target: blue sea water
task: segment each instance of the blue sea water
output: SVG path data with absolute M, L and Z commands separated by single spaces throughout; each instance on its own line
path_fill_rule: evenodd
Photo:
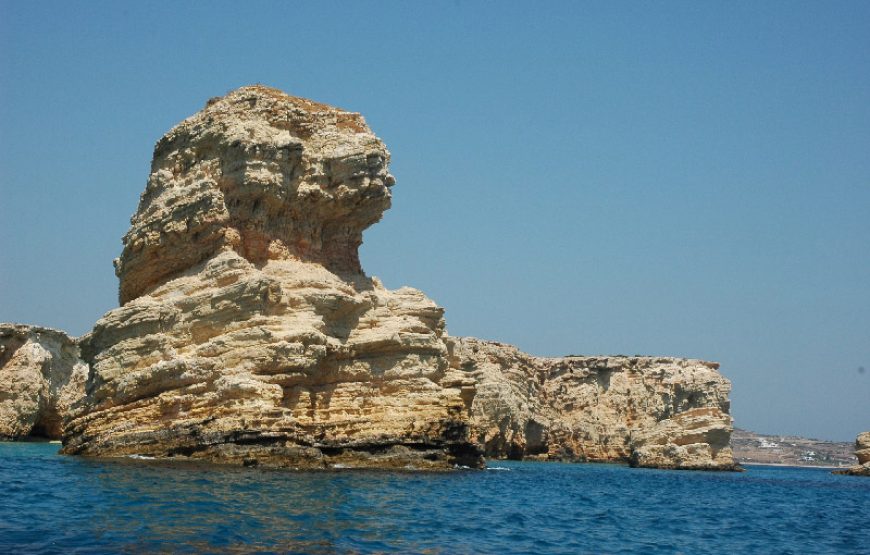
M 641 553 L 645 554 L 764 553 L 870 553 L 870 479 L 832 475 L 826 469 L 751 467 L 744 473 L 693 472 L 632 469 L 617 465 L 493 462 L 489 470 L 446 473 L 412 473 L 377 471 L 299 472 L 135 460 L 101 461 L 57 455 L 57 444 L 0 443 L 0 552 L 5 553 L 324 553 Z

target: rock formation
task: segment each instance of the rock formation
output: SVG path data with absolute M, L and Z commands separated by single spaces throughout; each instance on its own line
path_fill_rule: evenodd
M 87 396 L 68 425 L 65 453 L 104 456 L 141 455 L 196 458 L 222 462 L 305 468 L 360 466 L 435 468 L 482 465 L 482 456 L 468 433 L 468 412 L 474 392 L 472 380 L 449 367 L 442 309 L 415 289 L 388 290 L 362 272 L 357 252 L 365 228 L 378 221 L 390 204 L 389 152 L 358 114 L 287 95 L 269 88 L 253 85 L 210 101 L 205 109 L 177 125 L 156 144 L 151 172 L 116 265 L 122 306 L 105 314 L 82 345 L 83 357 L 91 366 Z
M 33 326 L 10 324 L 0 324 L 0 439 L 18 439 L 29 436 L 38 436 L 56 439 L 61 438 L 64 417 L 68 414 L 72 405 L 83 396 L 87 367 L 79 358 L 79 350 L 74 340 L 61 331 Z
M 856 437 L 856 455 L 859 465 L 865 465 L 870 463 L 870 432 L 863 432 Z
M 446 468 L 483 465 L 483 452 L 492 457 L 628 462 L 636 466 L 717 469 L 733 468 L 730 446 L 729 383 L 717 372 L 718 364 L 694 360 L 646 357 L 533 357 L 502 343 L 447 337 L 442 309 L 414 288 L 389 290 L 363 272 L 358 255 L 364 229 L 378 221 L 390 204 L 389 153 L 360 115 L 254 85 L 209 101 L 204 109 L 169 131 L 156 145 L 150 176 L 115 265 L 121 306 L 107 313 L 78 344 L 52 330 L 12 327 L 0 337 L 4 391 L 0 391 L 0 434 L 15 437 L 35 431 L 56 437 L 64 417 L 64 453 L 82 455 L 176 457 L 239 464 L 302 468 L 361 467 Z
M 731 469 L 735 468 L 729 443 L 732 426 L 729 408 L 730 383 L 717 372 L 718 364 L 696 360 L 659 357 L 580 357 L 546 358 L 530 356 L 509 345 L 467 338 L 451 340 L 452 365 L 471 374 L 477 383 L 472 406 L 472 430 L 488 457 L 537 458 L 606 462 L 625 461 L 634 466 L 693 469 Z
M 858 464 L 847 469 L 835 471 L 834 474 L 845 474 L 859 476 L 870 476 L 870 432 L 863 432 L 857 436 L 855 444 L 855 454 L 858 460 Z

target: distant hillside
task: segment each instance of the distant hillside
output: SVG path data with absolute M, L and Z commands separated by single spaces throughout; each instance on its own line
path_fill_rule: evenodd
M 758 434 L 753 432 L 735 428 L 731 440 L 734 458 L 739 464 L 778 464 L 798 466 L 821 466 L 844 467 L 858 464 L 854 453 L 855 447 L 854 442 L 839 442 L 810 439 L 793 436 L 779 436 Z

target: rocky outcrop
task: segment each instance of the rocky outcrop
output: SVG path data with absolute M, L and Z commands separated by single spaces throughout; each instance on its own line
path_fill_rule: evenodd
M 61 331 L 40 327 L 15 324 L 0 324 L 0 439 L 19 439 L 29 436 L 37 436 L 58 439 L 62 436 L 64 418 L 68 416 L 72 405 L 83 396 L 88 367 L 79 359 L 79 350 L 74 340 Z
M 451 339 L 452 365 L 466 372 L 477 382 L 472 407 L 472 430 L 488 457 L 536 458 L 606 462 L 628 462 L 634 466 L 691 469 L 731 469 L 735 467 L 729 443 L 732 424 L 729 409 L 730 383 L 717 371 L 718 364 L 698 360 L 661 357 L 639 357 L 614 356 L 546 358 L 530 356 L 509 345 L 469 338 Z
M 252 85 L 211 100 L 204 109 L 169 131 L 156 145 L 149 178 L 115 264 L 121 306 L 105 314 L 77 346 L 67 338 L 46 346 L 47 329 L 37 332 L 38 341 L 15 339 L 1 352 L 4 372 L 28 377 L 7 380 L 11 393 L 0 393 L 0 408 L 16 415 L 9 435 L 38 432 L 57 435 L 64 414 L 64 453 L 81 455 L 174 457 L 238 464 L 301 468 L 378 467 L 438 469 L 483 466 L 482 452 L 494 457 L 623 462 L 637 466 L 719 469 L 734 467 L 730 449 L 729 382 L 718 373 L 716 364 L 695 360 L 648 357 L 533 357 L 504 344 L 446 336 L 443 310 L 416 289 L 389 290 L 363 272 L 358 255 L 364 229 L 378 221 L 390 204 L 389 153 L 360 115 L 288 95 L 266 87 Z
M 855 454 L 858 460 L 858 464 L 847 469 L 835 471 L 834 474 L 845 474 L 859 476 L 870 476 L 870 432 L 863 432 L 857 436 L 855 444 Z
M 863 432 L 857 436 L 856 443 L 856 456 L 860 465 L 864 465 L 870 463 L 870 432 Z
M 439 468 L 482 465 L 481 455 L 469 433 L 469 412 L 474 394 L 472 379 L 449 365 L 442 309 L 415 289 L 388 290 L 362 272 L 357 252 L 364 229 L 379 220 L 390 204 L 389 153 L 360 115 L 288 95 L 262 86 L 244 87 L 208 103 L 205 109 L 172 129 L 156 144 L 151 174 L 116 264 L 122 306 L 105 314 L 82 345 L 83 358 L 92 365 L 86 395 L 66 430 L 64 452 L 83 455 L 181 457 L 240 464 L 308 468 L 343 466 Z

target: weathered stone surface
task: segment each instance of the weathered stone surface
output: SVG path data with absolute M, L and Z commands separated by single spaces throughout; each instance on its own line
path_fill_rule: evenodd
M 859 464 L 863 464 L 870 463 L 870 432 L 863 432 L 857 436 L 856 443 L 856 454 Z
M 137 455 L 187 457 L 232 463 L 311 468 L 358 466 L 448 468 L 456 465 L 481 466 L 483 457 L 467 433 L 473 381 L 448 365 L 442 309 L 414 288 L 389 291 L 361 271 L 357 251 L 364 229 L 378 220 L 390 204 L 389 152 L 358 115 L 255 85 L 238 89 L 178 125 L 157 143 L 150 178 L 116 264 L 122 306 L 104 315 L 82 346 L 83 356 L 91 365 L 87 396 L 67 429 L 65 453 L 108 456 Z
M 718 364 L 697 360 L 662 357 L 579 357 L 547 358 L 530 356 L 509 345 L 469 338 L 451 339 L 452 364 L 475 378 L 477 391 L 472 404 L 472 430 L 489 457 L 539 458 L 609 462 L 618 461 L 628 462 L 635 466 L 694 469 L 731 469 L 735 467 L 729 444 L 732 422 L 729 412 L 730 383 L 717 371 Z
M 209 101 L 205 109 L 172 129 L 157 144 L 147 185 L 115 263 L 122 306 L 107 313 L 81 343 L 82 359 L 90 366 L 86 395 L 77 403 L 65 431 L 65 453 L 104 456 L 144 455 L 304 468 L 345 466 L 439 468 L 482 465 L 481 445 L 490 456 L 629 462 L 635 465 L 680 468 L 730 468 L 733 464 L 729 446 L 728 383 L 710 362 L 646 357 L 533 357 L 504 344 L 446 336 L 442 309 L 415 289 L 389 290 L 361 270 L 357 251 L 364 232 L 390 205 L 389 152 L 359 115 L 255 85 Z
M 543 390 L 547 375 L 547 370 L 542 359 L 530 356 L 511 345 L 472 338 L 452 338 L 448 340 L 451 356 L 451 366 L 461 370 L 474 380 L 476 392 L 472 404 L 472 427 L 474 437 L 483 448 L 487 457 L 519 459 L 536 455 L 546 455 L 551 444 L 547 435 L 551 425 L 550 416 L 557 416 L 547 405 Z
M 870 476 L 870 432 L 863 432 L 857 436 L 855 444 L 855 453 L 858 460 L 858 464 L 847 469 L 835 471 L 834 474 L 845 474 L 859 476 Z
M 83 396 L 88 367 L 79 359 L 79 350 L 74 340 L 61 331 L 46 328 L 16 324 L 0 324 L 0 439 L 18 439 L 28 436 L 40 436 L 58 440 L 62 436 L 64 418 L 69 414 L 72 404 Z
M 389 188 L 395 181 L 388 172 L 389 152 L 358 114 L 292 96 L 265 86 L 242 87 L 224 97 L 212 99 L 205 109 L 177 125 L 158 141 L 154 153 L 150 177 L 123 243 L 125 249 L 115 263 L 120 283 L 120 300 L 122 305 L 228 248 L 255 264 L 282 259 L 297 259 L 320 263 L 336 274 L 361 275 L 358 252 L 363 230 L 378 221 L 391 202 Z

